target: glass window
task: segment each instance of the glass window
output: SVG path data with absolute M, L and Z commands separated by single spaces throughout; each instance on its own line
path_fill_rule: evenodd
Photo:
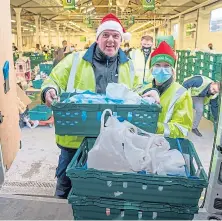
M 222 31 L 222 8 L 219 8 L 211 11 L 210 26 L 210 31 L 213 32 Z

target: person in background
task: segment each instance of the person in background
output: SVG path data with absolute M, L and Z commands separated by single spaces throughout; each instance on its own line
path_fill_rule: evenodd
M 209 50 L 211 51 L 215 50 L 213 48 L 213 44 L 211 43 L 209 43 L 208 46 Z
M 40 48 L 40 44 L 36 44 L 35 53 L 40 54 L 42 54 L 42 52 Z
M 47 54 L 48 53 L 48 49 L 45 44 L 42 48 L 42 52 Z
M 68 44 L 66 40 L 63 40 L 62 42 L 63 50 L 64 54 L 66 52 Z
M 159 115 L 157 133 L 162 134 L 166 137 L 177 138 L 182 138 L 187 137 L 188 133 L 192 128 L 193 118 L 192 99 L 187 89 L 182 86 L 178 83 L 174 81 L 174 75 L 175 77 L 174 69 L 176 61 L 176 56 L 174 52 L 170 46 L 163 40 L 155 51 L 151 54 L 150 63 L 150 70 L 152 74 L 153 78 L 151 85 L 146 85 L 151 88 L 155 88 L 159 93 L 160 97 L 160 105 L 162 106 L 162 110 Z M 142 93 L 146 96 L 152 95 L 155 92 L 150 92 L 149 88 Z
M 215 126 L 217 124 L 218 112 L 218 96 L 220 89 L 220 84 L 221 83 L 212 81 L 210 78 L 201 75 L 198 75 L 188 78 L 183 82 L 183 86 L 187 89 L 191 91 L 191 95 L 193 100 L 193 107 L 196 112 L 193 124 L 192 131 L 195 134 L 200 137 L 202 137 L 202 135 L 198 129 L 199 124 L 203 115 L 204 109 L 204 105 L 210 104 L 212 114 L 214 118 L 214 122 Z
M 54 53 L 53 68 L 64 58 L 64 53 L 62 48 L 58 48 Z
M 45 80 L 42 86 L 42 91 L 41 96 L 44 103 L 49 106 L 52 104 L 53 100 L 58 98 L 58 95 L 64 92 L 71 92 L 76 89 L 83 90 L 89 90 L 101 94 L 105 94 L 108 83 L 122 83 L 131 88 L 133 87 L 134 78 L 134 74 L 131 63 L 132 61 L 127 58 L 124 52 L 120 49 L 120 45 L 123 40 L 129 40 L 130 34 L 125 32 L 125 30 L 116 16 L 112 14 L 107 14 L 102 20 L 97 30 L 95 43 L 92 44 L 87 51 L 73 53 L 64 58 L 52 71 L 49 78 Z M 66 169 L 84 138 L 85 137 L 67 136 L 60 136 L 56 135 L 56 140 L 58 147 L 62 150 L 59 158 L 58 167 L 56 171 L 57 183 L 55 195 L 59 198 L 67 198 L 68 195 L 71 188 L 71 181 L 66 175 Z
M 15 52 L 19 49 L 15 46 L 15 42 L 14 44 L 13 42 L 12 47 L 13 52 Z
M 64 39 L 62 43 L 63 47 L 63 52 L 65 57 L 71 53 L 70 47 L 68 45 L 67 41 L 65 40 Z
M 153 37 L 146 35 L 141 38 L 141 47 L 140 49 L 132 50 L 130 53 L 130 58 L 132 59 L 135 70 L 135 74 L 137 79 L 135 80 L 135 84 L 137 85 L 141 84 L 148 83 L 152 82 L 152 76 L 150 72 L 149 65 L 149 58 L 152 51 L 153 43 Z
M 75 51 L 76 53 L 78 51 L 77 44 L 74 45 Z
M 130 52 L 132 51 L 132 47 L 131 49 L 130 46 L 128 42 L 127 41 L 124 45 L 124 52 L 126 55 L 126 56 L 130 58 Z
M 72 43 L 70 47 L 70 52 L 73 52 L 75 49 L 74 45 Z

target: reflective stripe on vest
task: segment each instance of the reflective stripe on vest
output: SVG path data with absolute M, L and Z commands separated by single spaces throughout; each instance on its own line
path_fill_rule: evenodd
M 133 84 L 135 75 L 135 71 L 133 63 L 131 59 L 129 59 L 128 63 L 129 61 L 129 63 L 130 77 L 131 81 L 131 85 L 133 88 Z
M 168 124 L 167 123 L 163 123 L 164 127 L 164 137 L 169 137 L 170 135 L 170 129 Z
M 69 77 L 68 81 L 67 88 L 66 92 L 71 93 L 75 91 L 74 87 L 75 83 L 75 79 L 77 67 L 79 62 L 79 57 L 80 57 L 78 52 L 74 53 L 73 59 L 72 66 Z
M 174 109 L 175 104 L 180 97 L 187 91 L 184 87 L 182 87 L 178 89 L 175 94 L 171 101 L 171 102 L 168 108 L 167 113 L 165 118 L 164 123 L 168 123 L 171 120 Z
M 69 77 L 68 81 L 67 88 L 66 92 L 71 93 L 77 91 L 77 89 L 74 88 L 75 82 L 76 73 L 80 58 L 81 57 L 79 53 L 77 52 L 78 53 L 74 53 L 73 59 L 72 66 Z M 135 74 L 134 66 L 132 60 L 129 59 L 128 61 L 129 63 L 130 80 L 131 87 L 133 87 L 134 78 Z M 78 90 L 78 93 L 79 92 L 83 92 L 82 90 Z
M 175 105 L 178 100 L 187 90 L 183 87 L 182 87 L 178 89 L 175 94 L 171 101 L 170 105 L 169 105 L 165 119 L 163 124 L 164 126 L 164 135 L 165 137 L 169 137 L 170 135 L 170 129 L 168 123 L 171 120 L 173 113 Z M 184 136 L 187 136 L 188 132 L 188 130 L 182 126 L 176 123 L 173 124 L 182 132 Z
M 188 130 L 189 129 L 185 128 L 179 124 L 178 123 L 174 123 L 174 124 L 181 132 L 185 137 L 188 136 Z

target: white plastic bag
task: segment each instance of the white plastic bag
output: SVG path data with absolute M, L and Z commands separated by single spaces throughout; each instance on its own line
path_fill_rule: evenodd
M 156 173 L 162 175 L 172 174 L 173 175 L 185 175 L 185 167 L 184 169 L 185 162 L 181 153 L 176 150 L 170 150 L 170 146 L 167 140 L 162 136 L 148 133 L 140 129 L 126 121 L 120 122 L 117 117 L 113 116 L 111 110 L 105 110 L 102 115 L 101 120 L 101 131 L 93 147 L 88 154 L 88 168 L 91 168 L 108 171 L 125 172 L 134 172 L 145 171 L 149 173 Z M 107 111 L 111 115 L 107 121 L 104 128 L 104 119 Z
M 108 127 L 104 127 L 104 118 L 107 111 L 107 110 L 105 110 L 102 115 L 101 120 L 101 130 L 99 135 L 94 145 L 93 149 L 90 150 L 88 154 L 88 158 L 87 163 L 88 168 L 92 168 L 101 170 L 121 172 L 131 172 L 130 166 L 125 157 L 123 145 L 123 131 L 124 129 L 119 121 L 112 116 L 112 114 L 111 110 L 109 110 L 108 111 L 112 117 L 111 117 L 110 121 L 110 125 L 112 124 L 112 128 L 111 126 Z
M 128 87 L 124 84 L 114 83 L 109 83 L 107 86 L 106 91 L 106 95 L 108 98 L 120 100 L 125 100 L 125 98 L 127 94 L 129 91 Z
M 101 129 L 100 134 L 96 141 L 95 145 L 89 153 L 88 158 L 88 167 L 103 170 L 125 172 L 136 172 L 144 170 L 149 172 L 153 172 L 152 165 L 152 160 L 149 151 L 150 147 L 151 148 L 155 149 L 158 143 L 160 149 L 161 143 L 164 138 L 159 135 L 150 134 L 138 128 L 126 121 L 120 122 L 116 117 L 112 116 L 111 110 L 105 110 L 102 115 L 101 120 Z M 107 111 L 110 113 L 111 117 L 107 120 L 106 127 L 104 127 L 104 118 Z M 145 136 L 138 135 L 138 132 L 142 132 Z M 167 149 L 169 149 L 169 145 L 166 141 Z M 163 151 L 166 148 L 166 147 L 163 147 Z M 154 155 L 155 151 L 152 151 Z
M 179 175 L 186 176 L 185 169 L 185 161 L 182 155 L 178 150 L 174 149 L 172 150 L 170 150 L 164 153 L 156 159 L 158 161 L 157 170 L 157 174 L 161 175 L 165 175 L 169 174 L 174 175 Z
M 109 83 L 106 89 L 106 96 L 111 99 L 123 100 L 124 102 L 124 104 L 138 104 L 138 105 L 142 103 L 148 104 L 152 104 L 155 103 L 155 99 L 151 98 L 148 98 L 144 99 L 135 92 L 131 91 L 126 85 L 117 83 Z

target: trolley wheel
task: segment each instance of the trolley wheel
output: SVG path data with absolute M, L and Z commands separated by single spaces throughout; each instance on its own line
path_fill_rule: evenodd
M 210 217 L 209 215 L 207 219 L 210 220 L 216 220 L 221 221 L 221 218 L 215 215 L 210 215 Z

